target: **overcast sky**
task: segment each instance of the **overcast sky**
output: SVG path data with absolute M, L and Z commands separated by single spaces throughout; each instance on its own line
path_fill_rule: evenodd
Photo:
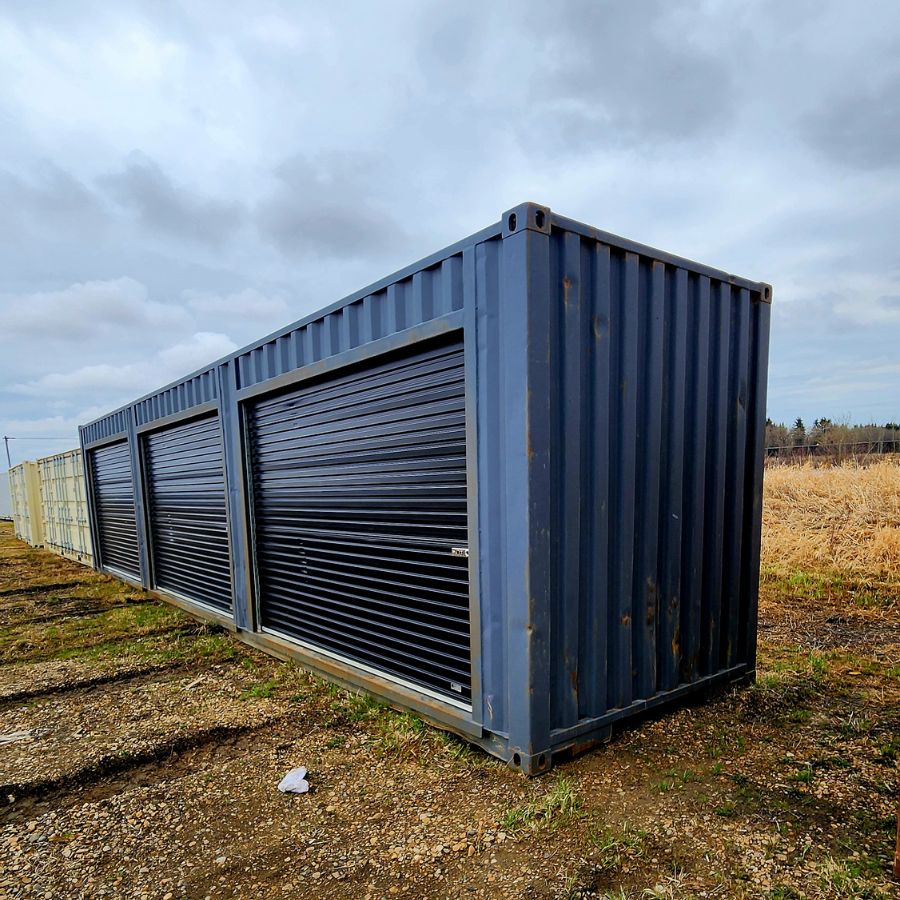
M 499 219 L 503 210 L 527 198 L 616 233 L 775 285 L 769 412 L 777 421 L 824 416 L 881 422 L 900 419 L 900 8 L 896 2 L 624 2 L 284 3 L 4 3 L 0 17 L 0 433 L 53 439 L 12 442 L 13 462 L 77 445 L 76 426 Z

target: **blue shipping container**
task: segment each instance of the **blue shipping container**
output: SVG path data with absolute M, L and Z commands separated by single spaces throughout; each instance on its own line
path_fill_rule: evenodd
M 235 630 L 248 643 L 422 714 L 531 774 L 549 769 L 554 755 L 605 740 L 616 722 L 753 676 L 755 665 L 766 383 L 772 288 L 642 246 L 526 203 L 506 213 L 500 222 L 240 351 L 81 428 L 96 566 Z

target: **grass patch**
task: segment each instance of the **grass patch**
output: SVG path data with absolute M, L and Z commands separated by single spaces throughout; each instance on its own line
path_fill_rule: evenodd
M 789 885 L 782 884 L 776 886 L 769 891 L 768 896 L 769 900 L 802 900 L 803 895 L 793 887 Z
M 812 764 L 802 764 L 793 772 L 789 776 L 789 780 L 802 784 L 811 785 L 814 777 Z
M 596 863 L 600 871 L 607 872 L 618 870 L 626 859 L 633 859 L 644 854 L 648 832 L 633 827 L 626 822 L 619 828 L 607 827 L 595 832 L 590 835 L 591 843 L 595 846 L 598 856 Z
M 880 900 L 889 896 L 878 886 L 872 883 L 874 877 L 880 880 L 881 868 L 879 861 L 865 855 L 848 859 L 837 859 L 830 855 L 818 866 L 820 886 L 832 896 L 843 898 L 859 898 L 859 900 Z
M 96 648 L 108 647 L 117 642 L 131 642 L 146 636 L 168 633 L 192 624 L 185 614 L 173 607 L 164 604 L 146 603 L 115 608 L 108 611 L 45 625 L 18 625 L 0 629 L 0 660 L 16 662 L 71 658 Z
M 241 700 L 256 699 L 267 699 L 272 697 L 276 691 L 277 687 L 277 682 L 273 679 L 269 679 L 254 684 L 239 695 Z
M 581 801 L 572 780 L 560 773 L 551 786 L 543 795 L 534 801 L 507 809 L 500 819 L 500 825 L 505 831 L 514 832 L 525 829 L 538 830 L 555 826 L 565 821 L 569 821 L 576 817 L 581 807 Z

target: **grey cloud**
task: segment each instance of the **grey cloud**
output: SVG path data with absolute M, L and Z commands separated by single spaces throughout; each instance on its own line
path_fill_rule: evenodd
M 95 230 L 105 224 L 106 216 L 99 198 L 90 188 L 68 171 L 48 160 L 41 160 L 26 174 L 19 174 L 6 170 L 0 170 L 0 233 L 7 239 L 18 241 L 32 231 L 67 231 L 73 229 L 86 229 Z
M 880 169 L 900 166 L 900 69 L 875 86 L 825 99 L 821 107 L 806 117 L 804 123 L 804 136 L 818 152 L 840 164 L 861 169 Z
M 322 256 L 347 259 L 365 257 L 395 247 L 406 240 L 403 231 L 391 212 L 389 204 L 377 198 L 386 185 L 385 173 L 372 158 L 363 154 L 331 153 L 312 158 L 305 155 L 297 155 L 284 161 L 274 172 L 279 186 L 258 206 L 257 219 L 261 233 L 284 254 L 296 258 Z
M 235 234 L 246 216 L 242 205 L 234 201 L 209 198 L 176 183 L 152 160 L 141 154 L 132 154 L 123 171 L 104 176 L 98 181 L 118 203 L 135 214 L 142 225 L 155 232 L 208 244 L 220 244 Z
M 538 104 L 529 127 L 532 141 L 550 140 L 569 146 L 655 146 L 660 141 L 684 141 L 710 134 L 727 123 L 734 113 L 732 70 L 726 55 L 713 56 L 693 44 L 672 14 L 672 6 L 659 1 L 637 4 L 606 4 L 583 0 L 561 9 L 544 3 L 536 15 L 541 34 L 539 47 L 534 50 L 533 97 Z

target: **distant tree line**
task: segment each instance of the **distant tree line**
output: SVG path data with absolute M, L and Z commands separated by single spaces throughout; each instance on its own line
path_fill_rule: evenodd
M 767 419 L 766 426 L 766 447 L 769 455 L 827 455 L 839 457 L 862 454 L 900 452 L 900 423 L 853 425 L 833 421 L 828 418 L 816 419 L 808 429 L 801 417 L 790 426 Z

